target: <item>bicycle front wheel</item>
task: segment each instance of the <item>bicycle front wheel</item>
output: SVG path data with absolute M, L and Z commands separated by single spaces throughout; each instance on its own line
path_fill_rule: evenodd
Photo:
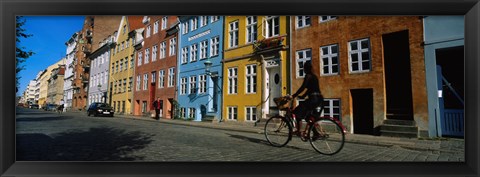
M 336 122 L 326 118 L 318 119 L 313 125 L 315 126 L 310 126 L 308 134 L 309 134 L 309 139 L 310 143 L 314 149 L 318 152 L 322 154 L 328 155 L 332 155 L 337 153 L 343 148 L 345 140 L 345 135 L 343 129 Z
M 289 123 L 284 120 L 287 120 L 283 117 L 279 116 L 275 116 L 268 119 L 265 125 L 264 132 L 266 138 L 269 143 L 273 146 L 278 147 L 282 147 L 286 145 L 291 139 L 292 135 L 292 129 Z

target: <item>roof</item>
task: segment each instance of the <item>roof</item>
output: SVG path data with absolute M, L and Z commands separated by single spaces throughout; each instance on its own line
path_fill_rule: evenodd
M 143 16 L 126 16 L 128 17 L 129 29 L 131 31 L 136 30 L 136 29 L 144 27 L 144 24 L 142 22 Z

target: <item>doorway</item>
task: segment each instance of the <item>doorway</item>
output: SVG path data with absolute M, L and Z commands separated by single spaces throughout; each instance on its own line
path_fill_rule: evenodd
M 352 108 L 353 126 L 354 134 L 366 134 L 373 135 L 374 131 L 374 127 L 373 106 L 373 89 L 353 89 L 350 90 L 352 101 Z
M 280 67 L 276 60 L 271 60 L 274 62 L 267 62 L 267 70 L 266 85 L 266 89 L 268 92 L 268 102 L 269 114 L 277 114 L 278 112 L 277 107 L 274 101 L 273 102 L 274 98 L 281 97 L 281 87 L 282 89 Z
M 385 86 L 386 88 L 386 119 L 409 120 L 413 120 L 413 103 L 412 92 L 411 71 L 408 30 L 386 34 L 382 36 L 383 41 L 384 59 Z

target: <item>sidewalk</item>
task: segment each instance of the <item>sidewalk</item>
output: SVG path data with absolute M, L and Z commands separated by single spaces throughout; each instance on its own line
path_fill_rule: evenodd
M 389 147 L 392 146 L 397 146 L 408 149 L 423 151 L 442 152 L 464 154 L 464 148 L 465 144 L 464 139 L 448 138 L 425 139 L 415 138 L 406 138 L 390 137 L 366 135 L 354 134 L 347 133 L 346 136 L 346 142 L 348 143 L 372 145 Z M 209 128 L 233 131 L 245 132 L 263 134 L 263 126 L 254 126 L 254 123 L 246 123 L 229 121 L 215 122 L 202 122 L 172 119 L 164 119 L 156 120 L 148 117 L 125 115 L 114 115 L 118 118 L 126 118 L 144 121 L 163 122 L 161 123 L 171 124 L 191 126 Z

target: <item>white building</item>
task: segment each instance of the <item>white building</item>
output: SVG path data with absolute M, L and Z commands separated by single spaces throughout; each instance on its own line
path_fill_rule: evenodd
M 40 70 L 35 79 L 36 83 L 35 81 L 34 94 L 34 103 L 37 104 L 38 104 L 39 97 L 40 93 L 40 82 L 41 84 L 40 80 L 41 76 L 45 73 L 45 70 L 42 70 L 41 72 Z
M 76 64 L 77 60 L 75 57 L 78 38 L 78 33 L 74 33 L 71 37 L 65 44 L 67 46 L 66 53 L 66 66 L 64 78 L 64 85 L 63 89 L 64 91 L 64 95 L 63 97 L 65 110 L 69 110 L 72 106 L 73 94 L 73 89 L 72 84 L 74 77 L 74 67 L 77 63 Z
M 35 103 L 35 92 L 36 80 L 31 80 L 27 86 L 26 93 L 26 99 L 27 103 L 31 104 Z

